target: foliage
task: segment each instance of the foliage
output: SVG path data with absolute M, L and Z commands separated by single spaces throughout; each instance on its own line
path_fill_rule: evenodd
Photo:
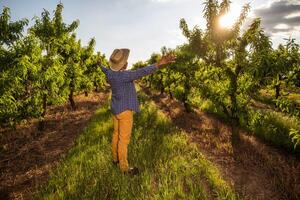
M 290 149 L 291 140 L 288 135 L 288 131 L 289 127 L 283 127 L 279 123 L 275 123 L 273 118 L 264 113 L 261 115 L 267 115 L 263 125 L 255 124 L 253 110 L 250 103 L 253 98 L 258 97 L 259 90 L 272 84 L 279 93 L 280 81 L 289 81 L 290 85 L 297 85 L 297 78 L 299 74 L 299 45 L 295 43 L 295 39 L 288 39 L 285 45 L 279 45 L 278 49 L 273 49 L 270 39 L 261 27 L 261 19 L 257 18 L 250 22 L 249 26 L 242 29 L 245 20 L 250 9 L 249 4 L 245 4 L 238 18 L 232 27 L 228 27 L 224 28 L 219 25 L 219 19 L 229 11 L 230 5 L 230 1 L 224 0 L 220 2 L 215 0 L 205 0 L 204 16 L 206 23 L 206 29 L 201 29 L 198 25 L 189 30 L 188 25 L 184 19 L 180 20 L 180 28 L 184 36 L 187 38 L 188 42 L 168 51 L 174 53 L 177 57 L 176 62 L 161 70 L 157 73 L 144 79 L 147 85 L 152 88 L 158 90 L 162 93 L 167 92 L 172 97 L 173 95 L 184 104 L 186 111 L 191 111 L 193 106 L 198 106 L 191 103 L 198 101 L 191 98 L 199 98 L 202 102 L 208 100 L 216 111 L 234 125 L 252 124 L 253 131 L 260 133 L 264 132 L 253 127 L 265 127 L 266 134 L 270 133 L 265 139 Z M 276 105 L 284 112 L 297 116 L 299 112 L 297 105 L 282 98 L 277 98 Z M 147 64 L 155 62 L 160 58 L 161 54 L 152 54 Z M 280 137 L 275 136 L 276 131 L 283 131 Z M 278 142 L 278 138 L 282 138 L 282 144 Z M 238 136 L 234 132 L 232 136 Z
M 43 111 L 41 116 L 42 122 L 47 110 L 47 105 L 49 101 L 64 102 L 64 95 L 60 92 L 60 88 L 64 85 L 64 73 L 66 66 L 62 64 L 62 56 L 58 53 L 61 48 L 64 48 L 64 43 L 68 36 L 76 29 L 78 25 L 77 21 L 72 22 L 70 25 L 67 25 L 63 22 L 62 15 L 63 4 L 58 4 L 54 12 L 54 16 L 51 20 L 50 13 L 46 10 L 44 10 L 41 15 L 41 18 L 35 17 L 35 24 L 29 29 L 30 33 L 39 39 L 41 47 L 44 53 L 42 60 L 42 67 L 39 73 L 39 92 L 42 97 L 42 107 Z M 40 127 L 43 128 L 43 122 Z
M 54 11 L 53 18 L 46 9 L 41 13 L 41 17 L 35 17 L 33 26 L 29 28 L 27 36 L 23 36 L 22 32 L 24 28 L 28 23 L 27 18 L 13 23 L 10 19 L 9 8 L 4 8 L 0 17 L 0 25 L 1 29 L 0 36 L 0 96 L 0 124 L 4 125 L 8 124 L 12 125 L 26 119 L 33 117 L 40 119 L 40 128 L 42 128 L 48 105 L 64 103 L 68 99 L 73 109 L 76 109 L 73 97 L 75 93 L 83 91 L 88 92 L 94 87 L 98 90 L 104 83 L 104 76 L 99 68 L 96 64 L 96 59 L 102 59 L 102 63 L 107 63 L 105 56 L 100 53 L 94 55 L 95 40 L 93 39 L 88 43 L 87 47 L 82 47 L 80 40 L 77 40 L 74 32 L 79 25 L 79 21 L 74 21 L 68 25 L 64 22 L 62 16 L 63 6 L 60 2 Z
M 182 91 L 186 91 L 183 96 L 178 98 L 185 104 L 187 100 L 187 94 L 194 88 L 198 89 L 203 98 L 211 99 L 218 107 L 222 108 L 225 115 L 235 123 L 239 124 L 239 113 L 246 113 L 246 108 L 251 98 L 250 94 L 260 86 L 250 74 L 258 68 L 263 68 L 271 50 L 271 44 L 268 38 L 260 27 L 260 20 L 256 18 L 242 34 L 240 30 L 250 8 L 248 4 L 244 6 L 239 17 L 232 28 L 221 28 L 218 23 L 221 16 L 225 15 L 229 11 L 230 2 L 225 0 L 220 3 L 214 0 L 209 0 L 205 2 L 204 17 L 207 23 L 205 31 L 196 26 L 191 31 L 184 19 L 180 19 L 180 27 L 184 36 L 188 39 L 188 43 L 179 47 L 176 53 L 178 57 L 176 70 L 171 67 L 171 74 L 178 72 L 181 80 L 174 83 L 179 88 L 182 83 Z M 159 79 L 158 85 L 163 88 L 165 83 L 162 70 L 161 74 L 155 75 L 161 77 L 151 81 L 154 82 Z M 185 55 L 185 62 L 181 56 Z
M 300 105 L 294 101 L 290 100 L 286 98 L 281 97 L 275 100 L 274 101 L 276 106 L 283 112 L 291 114 L 293 116 L 295 116 L 299 118 L 300 120 Z
M 188 113 L 192 111 L 192 106 L 190 102 L 189 98 L 191 94 L 192 90 L 197 84 L 195 77 L 195 73 L 199 70 L 199 60 L 195 57 L 196 56 L 188 51 L 188 46 L 186 45 L 182 45 L 175 50 L 175 53 L 177 57 L 176 61 L 171 67 L 170 74 L 174 75 L 174 79 L 172 80 L 172 76 L 168 76 L 170 80 L 170 83 L 172 83 L 176 85 L 176 98 L 183 102 L 185 109 Z
M 0 31 L 1 29 L 0 36 L 0 40 L 1 50 L 4 46 L 4 44 L 10 47 L 11 46 L 13 45 L 15 41 L 22 37 L 22 33 L 24 26 L 28 24 L 28 20 L 26 19 L 21 20 L 14 22 L 11 21 L 10 13 L 10 9 L 8 7 L 4 7 L 2 11 L 2 13 L 0 17 Z
M 245 114 L 247 106 L 251 98 L 251 95 L 259 86 L 252 77 L 250 72 L 265 65 L 265 60 L 267 60 L 271 49 L 271 45 L 269 39 L 260 27 L 260 20 L 256 18 L 242 34 L 240 30 L 250 8 L 248 4 L 245 5 L 233 27 L 229 28 L 223 28 L 218 24 L 220 17 L 227 13 L 230 5 L 230 1 L 222 1 L 219 5 L 217 1 L 210 0 L 205 2 L 204 16 L 207 22 L 206 30 L 202 30 L 196 26 L 190 31 L 184 19 L 179 22 L 184 35 L 188 38 L 191 52 L 195 53 L 204 63 L 197 76 L 202 78 L 199 82 L 198 88 L 201 92 L 202 97 L 209 99 L 216 104 L 216 106 L 222 108 L 225 115 L 234 123 L 239 124 L 241 119 Z
M 296 148 L 300 143 L 300 131 L 292 128 L 293 129 L 291 129 L 289 134 L 291 138 L 293 143 L 294 143 L 294 149 L 296 149 Z
M 270 59 L 266 60 L 269 64 L 260 69 L 261 71 L 257 78 L 260 79 L 260 84 L 265 85 L 271 85 L 275 90 L 275 98 L 278 99 L 281 95 L 281 85 L 285 82 L 289 83 L 293 85 L 297 85 L 297 80 L 296 80 L 298 72 L 298 68 L 300 63 L 300 52 L 299 45 L 295 43 L 295 39 L 288 39 L 284 45 L 280 44 L 277 49 L 274 50 L 270 55 Z
M 21 41 L 19 40 L 22 36 L 22 32 L 25 25 L 27 25 L 28 21 L 27 19 L 22 20 L 14 22 L 11 21 L 10 12 L 9 8 L 4 7 L 2 13 L 0 17 L 0 54 L 0 100 L 0 123 L 11 123 L 13 118 L 15 117 L 19 119 L 22 113 L 18 110 L 24 110 L 26 106 L 19 103 L 21 99 L 26 98 L 26 92 L 23 78 L 27 79 L 31 69 L 33 67 L 34 69 L 34 64 L 39 58 L 36 57 L 36 54 L 39 50 L 35 48 L 32 44 L 35 44 L 35 41 L 30 42 L 31 38 L 27 38 Z M 32 61 L 29 57 L 33 57 Z
M 283 114 L 272 111 L 264 110 L 249 110 L 249 117 L 248 121 L 241 125 L 254 133 L 261 138 L 277 146 L 282 147 L 286 149 L 291 151 L 295 150 L 299 153 L 300 149 L 293 145 L 293 141 L 290 136 L 291 130 L 300 130 L 300 123 L 296 118 L 284 116 Z

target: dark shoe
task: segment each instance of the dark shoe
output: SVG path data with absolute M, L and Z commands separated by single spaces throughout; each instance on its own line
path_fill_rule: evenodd
M 125 173 L 132 175 L 135 175 L 139 174 L 139 169 L 136 167 L 130 167 L 128 171 L 128 172 Z

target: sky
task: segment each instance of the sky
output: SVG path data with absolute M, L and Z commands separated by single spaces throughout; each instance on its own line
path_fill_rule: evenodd
M 83 0 L 0 0 L 1 11 L 5 5 L 11 9 L 11 16 L 13 21 L 25 18 L 30 19 L 29 28 L 33 23 L 32 17 L 36 16 L 40 16 L 44 8 L 52 13 L 58 3 L 62 2 L 64 7 L 63 14 L 64 21 L 68 24 L 75 20 L 79 20 L 80 24 L 76 31 L 77 36 L 85 46 L 91 38 L 96 38 L 96 46 L 95 50 L 105 54 L 108 59 L 114 48 L 130 48 L 129 65 L 139 61 L 144 61 L 148 59 L 153 52 L 159 52 L 162 46 L 173 48 L 187 41 L 179 29 L 179 22 L 181 18 L 185 19 L 190 29 L 197 25 L 204 29 L 205 21 L 203 18 L 203 0 Z M 247 3 L 250 3 L 251 9 L 247 19 L 249 23 L 254 17 L 261 17 L 262 21 L 262 25 L 267 34 L 271 37 L 274 47 L 284 42 L 284 38 L 295 37 L 298 44 L 300 40 L 300 0 L 231 0 L 232 4 L 231 14 L 227 18 L 232 20 L 237 17 L 242 6 Z

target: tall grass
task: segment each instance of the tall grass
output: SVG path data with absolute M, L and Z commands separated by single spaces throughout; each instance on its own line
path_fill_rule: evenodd
M 129 149 L 129 163 L 139 167 L 142 172 L 136 176 L 123 175 L 117 166 L 112 165 L 111 145 L 110 147 L 112 128 L 112 124 L 111 115 L 108 109 L 108 104 L 98 109 L 90 123 L 76 141 L 76 144 L 55 170 L 51 173 L 49 182 L 40 188 L 34 199 L 113 199 L 211 199 L 238 199 L 224 180 L 220 176 L 219 171 L 202 155 L 194 144 L 189 144 L 187 138 L 186 134 L 175 128 L 171 122 L 160 112 L 156 108 L 152 102 L 144 94 L 140 93 L 139 95 L 142 102 L 142 112 L 134 116 L 134 128 Z
M 268 143 L 278 147 L 283 148 L 300 156 L 300 144 L 294 148 L 294 144 L 289 134 L 292 129 L 296 130 L 300 130 L 300 123 L 299 119 L 294 116 L 289 116 L 283 113 L 267 109 L 255 109 L 250 106 L 247 110 L 247 116 L 242 115 L 240 116 L 241 126 L 242 127 L 251 133 L 264 140 Z M 229 121 L 224 114 L 221 109 L 217 108 L 211 101 L 199 98 L 194 97 L 193 103 L 202 110 L 215 114 L 221 118 L 225 121 L 229 122 Z
M 272 144 L 298 154 L 300 153 L 300 146 L 296 146 L 294 149 L 294 144 L 289 134 L 292 129 L 300 130 L 300 125 L 299 120 L 295 117 L 287 116 L 282 113 L 277 112 L 268 110 L 256 109 L 250 109 L 249 112 L 249 119 L 247 123 L 242 125 L 259 137 L 267 141 Z

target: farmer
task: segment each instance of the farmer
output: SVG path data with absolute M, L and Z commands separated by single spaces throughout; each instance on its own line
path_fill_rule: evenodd
M 129 167 L 127 159 L 127 147 L 130 141 L 133 123 L 133 111 L 140 112 L 139 104 L 137 98 L 135 86 L 133 81 L 141 78 L 154 72 L 162 66 L 162 65 L 170 63 L 174 61 L 175 57 L 170 54 L 161 58 L 159 62 L 136 70 L 126 70 L 128 63 L 127 62 L 130 50 L 128 49 L 115 49 L 110 57 L 109 64 L 110 69 L 103 67 L 100 62 L 98 62 L 103 72 L 106 76 L 106 80 L 111 86 L 112 91 L 111 104 L 111 111 L 113 115 L 113 119 L 114 129 L 112 139 L 112 145 L 113 163 L 119 165 L 122 172 L 127 173 L 134 175 L 139 173 L 138 167 Z

